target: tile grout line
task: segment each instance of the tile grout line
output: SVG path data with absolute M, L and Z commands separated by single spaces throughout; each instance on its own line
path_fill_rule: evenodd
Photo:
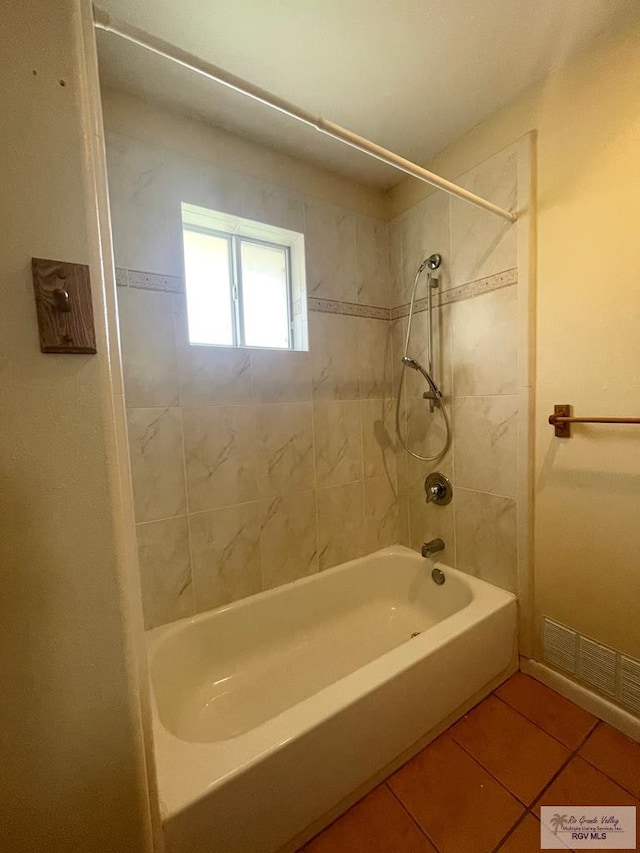
M 190 492 L 187 471 L 185 434 L 183 412 L 182 407 L 178 406 L 178 410 L 180 417 L 181 457 L 183 473 L 185 494 L 185 504 L 187 527 L 188 548 L 190 568 L 191 592 L 193 615 L 199 613 L 196 596 L 196 585 L 194 571 L 194 566 L 192 540 L 192 529 L 190 499 Z M 178 378 L 178 395 L 180 395 L 180 383 Z
M 530 808 L 527 808 L 523 814 L 513 825 L 510 829 L 491 852 L 492 853 L 500 853 L 501 848 L 508 839 L 512 837 L 521 824 L 525 821 L 528 816 L 533 817 L 541 826 L 541 822 L 531 810 Z M 565 849 L 571 852 L 571 848 L 565 847 Z
M 361 473 L 361 479 L 352 481 L 353 482 L 360 482 L 362 491 L 360 504 L 362 515 L 362 522 L 360 533 L 359 556 L 363 555 L 366 544 L 365 537 L 365 503 L 364 470 L 364 447 L 362 417 L 362 411 L 363 391 L 361 353 L 363 349 L 362 342 L 363 326 L 357 325 L 355 337 L 355 359 L 358 393 L 358 415 L 360 422 L 360 433 L 361 449 L 360 453 Z
M 460 743 L 453 736 L 450 731 L 456 726 L 456 722 L 441 734 L 448 734 L 452 741 L 502 788 L 518 802 L 524 809 L 522 813 L 492 849 L 490 853 L 498 853 L 503 845 L 515 832 L 519 828 L 529 815 L 540 823 L 539 819 L 534 810 L 544 795 L 564 771 L 574 758 L 578 757 L 611 782 L 619 787 L 635 799 L 635 795 L 619 782 L 614 779 L 596 765 L 580 755 L 580 751 L 603 722 L 599 717 L 575 747 L 571 747 L 556 738 L 536 723 L 526 717 L 518 710 L 493 692 L 488 695 L 495 696 L 507 707 L 519 715 L 523 720 L 550 737 L 555 742 L 569 750 L 569 754 L 558 769 L 543 787 L 530 805 L 526 805 L 515 795 L 483 765 Z M 393 773 L 382 782 L 418 830 L 438 852 L 439 849 L 429 834 L 422 826 L 389 784 L 389 780 Z M 485 697 L 473 707 L 476 708 L 489 697 Z M 471 713 L 475 709 L 471 708 L 461 719 Z
M 496 696 L 507 707 L 516 713 L 524 720 L 535 728 L 552 738 L 552 740 L 569 750 L 569 754 L 558 769 L 543 787 L 530 805 L 525 804 L 515 795 L 483 765 L 460 743 L 450 733 L 456 723 L 441 734 L 448 734 L 452 741 L 476 764 L 490 776 L 494 781 L 523 807 L 523 812 L 492 849 L 490 853 L 497 853 L 504 844 L 516 831 L 529 815 L 540 822 L 534 810 L 536 805 L 574 758 L 580 757 L 579 752 L 602 723 L 597 717 L 594 724 L 575 747 L 570 747 L 560 741 L 540 726 L 526 717 L 507 702 Z M 389 784 L 393 773 L 382 782 L 418 830 L 438 852 L 439 850 L 434 841 Z M 635 799 L 634 794 L 584 757 L 583 760 L 613 783 L 617 785 Z M 473 707 L 476 708 L 489 697 L 485 697 Z M 470 709 L 462 719 L 474 710 Z M 494 690 L 489 696 L 496 695 Z
M 258 538 L 257 542 L 258 546 L 258 550 L 260 577 L 260 591 L 263 592 L 268 588 L 265 584 L 265 576 L 263 554 L 263 518 L 262 509 L 263 503 L 267 500 L 271 501 L 274 497 L 266 498 L 261 495 L 261 484 L 258 480 L 258 451 L 260 444 L 258 426 L 258 409 L 259 405 L 266 405 L 254 403 L 253 410 L 253 438 L 254 462 L 255 470 L 256 474 L 255 479 L 257 496 L 255 502 L 257 506 Z M 253 372 L 250 359 L 252 398 L 253 400 Z
M 498 845 L 502 844 L 515 828 L 526 816 L 530 809 L 520 798 L 515 795 L 483 765 L 472 755 L 468 752 L 466 748 L 456 740 L 450 733 L 459 721 L 456 721 L 444 732 L 440 736 L 447 734 L 454 743 L 510 796 L 521 806 L 525 809 L 516 822 L 511 826 L 506 835 L 502 837 Z M 406 807 L 402 801 L 388 784 L 388 778 L 383 782 L 385 784 L 417 826 L 434 846 L 436 846 L 426 831 L 421 826 Z M 492 691 L 488 696 L 481 700 L 461 718 L 461 720 L 486 700 L 490 696 L 495 694 Z M 546 790 L 545 786 L 539 796 Z M 569 760 L 573 757 L 570 753 Z M 493 848 L 493 852 L 499 848 Z M 538 800 L 534 799 L 534 803 Z
M 358 410 L 359 414 L 360 456 L 362 477 L 362 539 L 361 546 L 366 554 L 367 539 L 366 538 L 366 507 L 367 503 L 366 499 L 365 478 L 364 430 L 363 409 L 363 400 L 361 396 L 359 402 L 359 406 Z
M 526 807 L 524 812 L 500 839 L 495 847 L 493 847 L 491 853 L 498 853 L 503 845 L 514 833 L 530 813 L 529 809 Z
M 452 741 L 492 779 L 514 799 L 520 805 L 526 810 L 528 808 L 527 804 L 520 799 L 520 797 L 507 788 L 505 784 L 501 781 L 471 753 L 468 750 L 465 746 L 457 741 L 452 734 L 448 734 Z M 446 734 L 451 730 L 448 730 L 442 734 Z M 452 728 L 458 724 L 454 723 Z
M 500 847 L 515 830 L 530 812 L 538 820 L 533 810 L 536 804 L 582 748 L 597 726 L 597 721 L 574 750 L 562 743 L 510 705 L 502 700 L 493 691 L 465 714 L 461 719 L 468 715 L 490 696 L 495 696 L 507 707 L 514 711 L 524 720 L 535 728 L 551 737 L 555 741 L 569 750 L 569 754 L 558 769 L 540 791 L 530 804 L 525 803 L 476 758 L 451 733 L 457 722 L 442 734 L 448 734 L 452 741 L 503 789 L 519 803 L 524 809 L 523 813 L 500 840 L 497 846 L 493 848 L 492 853 L 497 853 Z
M 384 784 L 394 798 L 399 804 L 404 812 L 421 833 L 433 847 L 436 853 L 441 853 L 434 841 L 409 810 L 398 795 L 394 791 L 388 783 L 388 779 L 392 777 L 387 777 L 382 784 Z
M 576 748 L 571 751 L 569 756 L 566 760 L 546 784 L 532 803 L 529 808 L 532 813 L 537 817 L 535 814 L 534 809 L 540 800 L 570 763 L 574 758 L 578 756 L 578 752 L 587 741 L 599 723 L 595 722 L 597 723 L 592 727 L 584 738 L 580 742 Z
M 196 593 L 197 584 L 195 578 L 193 554 L 190 485 L 188 474 L 184 417 L 185 408 L 182 403 L 183 393 L 183 382 L 182 365 L 179 346 L 179 340 L 182 344 L 180 321 L 185 318 L 181 313 L 181 306 L 177 298 L 177 294 L 173 293 L 171 298 L 172 306 L 172 323 L 174 355 L 176 368 L 177 406 L 180 422 L 181 457 L 185 495 L 185 509 L 186 513 L 188 549 L 190 567 L 192 612 L 194 616 L 199 612 Z
M 639 798 L 623 784 L 612 777 L 605 771 L 586 758 L 580 755 L 580 751 L 585 745 L 599 726 L 604 722 L 598 718 L 596 723 L 587 735 L 572 754 L 570 759 L 578 758 L 587 764 L 610 782 L 621 789 L 636 801 L 640 802 Z M 538 798 L 534 803 L 531 808 L 536 804 L 548 786 L 541 793 Z
M 494 691 L 488 696 L 494 696 L 506 706 L 515 712 L 527 722 L 550 737 L 556 742 L 570 750 L 569 755 L 529 805 L 525 804 L 515 795 L 472 755 L 451 735 L 452 740 L 495 781 L 524 807 L 524 812 L 501 839 L 496 846 L 492 849 L 492 853 L 499 853 L 500 848 L 505 842 L 525 820 L 527 815 L 531 814 L 535 819 L 539 820 L 534 811 L 534 807 L 545 793 L 576 756 L 595 730 L 599 724 L 598 720 L 580 742 L 575 749 L 567 746 L 522 714 L 518 710 L 502 699 Z M 476 708 L 485 700 L 481 700 L 474 708 Z M 470 709 L 467 714 L 471 713 L 474 709 Z M 455 727 L 455 722 L 451 728 Z
M 632 791 L 619 781 L 610 776 L 607 772 L 597 765 L 590 759 L 578 753 L 576 757 L 578 757 L 610 781 L 615 784 L 631 796 L 637 801 L 640 801 L 640 798 Z M 608 725 L 605 721 L 598 719 L 597 723 L 591 731 L 587 739 L 581 744 L 580 749 L 582 748 L 595 732 L 602 724 Z M 613 728 L 617 731 L 614 726 Z
M 315 550 L 317 570 L 316 574 L 320 574 L 322 569 L 320 562 L 320 548 L 318 506 L 318 484 L 316 450 L 315 405 L 316 401 L 314 372 L 315 374 L 314 351 L 317 357 L 317 348 L 312 347 L 312 332 L 309 306 L 307 299 L 306 312 L 306 321 L 307 343 L 309 355 L 309 377 L 311 393 L 311 422 L 313 466 L 313 491 L 315 538 Z M 307 234 L 307 221 L 308 217 L 307 202 L 303 201 L 302 206 L 302 217 L 303 233 Z M 305 282 L 305 297 L 306 293 L 306 280 Z
M 317 443 L 316 436 L 315 407 L 316 403 L 314 397 L 314 370 L 313 351 L 310 350 L 311 354 L 310 362 L 311 382 L 312 397 L 311 406 L 312 449 L 313 457 L 313 475 L 314 511 L 315 531 L 317 570 L 317 574 L 320 574 L 323 569 L 321 565 L 320 542 L 319 531 L 320 533 L 318 505 L 318 487 L 317 464 Z
M 520 710 L 501 697 L 496 693 L 494 693 L 495 698 L 526 721 L 553 739 L 557 743 L 570 750 L 570 752 L 573 748 L 523 714 Z M 596 722 L 589 731 L 586 737 L 588 738 L 595 729 L 600 719 L 596 718 Z M 585 741 L 582 741 L 579 748 L 582 746 Z
M 554 781 L 572 760 L 577 757 L 584 761 L 611 782 L 619 787 L 632 797 L 637 800 L 636 795 L 620 782 L 616 780 L 605 771 L 588 759 L 580 755 L 580 751 L 603 721 L 596 717 L 594 725 L 589 730 L 576 747 L 571 747 L 525 716 L 516 708 L 503 699 L 495 691 L 491 694 L 524 720 L 551 738 L 557 743 L 570 751 L 569 756 L 544 787 L 530 805 L 523 804 L 528 812 L 529 810 L 537 818 L 533 810 L 536 804 Z M 467 751 L 465 747 L 452 737 L 459 746 L 500 784 L 505 787 L 499 780 Z M 484 699 L 466 713 L 470 714 Z M 517 796 L 518 801 L 522 802 Z

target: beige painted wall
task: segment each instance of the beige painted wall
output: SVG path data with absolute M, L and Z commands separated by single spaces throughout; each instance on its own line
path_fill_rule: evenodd
M 640 524 L 640 433 L 637 427 L 578 427 L 569 441 L 556 440 L 546 421 L 555 403 L 572 403 L 577 414 L 640 416 L 640 156 L 640 9 L 619 31 L 601 37 L 589 52 L 486 120 L 436 158 L 430 166 L 445 176 L 457 175 L 532 129 L 537 129 L 537 177 L 538 189 L 535 531 L 535 578 L 537 615 L 547 614 L 590 636 L 636 657 L 640 654 Z M 415 203 L 426 191 L 416 183 L 403 182 L 389 195 L 392 216 Z
M 87 107 L 82 28 L 89 6 L 73 0 L 26 0 L 20 3 L 3 3 L 0 60 L 0 185 L 1 270 L 0 355 L 0 564 L 3 585 L 0 600 L 2 701 L 0 705 L 2 772 L 0 779 L 0 849 L 16 853 L 90 851 L 97 853 L 151 850 L 150 825 L 133 630 L 128 624 L 129 601 L 136 602 L 136 592 L 123 568 L 117 499 L 118 482 L 103 283 L 97 250 L 98 238 L 86 146 L 91 138 Z M 99 355 L 43 355 L 39 350 L 30 267 L 31 256 L 90 263 Z

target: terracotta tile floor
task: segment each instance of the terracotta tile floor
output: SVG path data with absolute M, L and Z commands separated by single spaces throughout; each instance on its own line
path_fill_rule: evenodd
M 504 853 L 539 853 L 539 805 L 636 805 L 640 809 L 640 745 L 529 677 L 519 672 L 305 846 L 299 853 Z

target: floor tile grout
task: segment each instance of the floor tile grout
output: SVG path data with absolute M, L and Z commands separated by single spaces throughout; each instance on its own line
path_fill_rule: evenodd
M 598 726 L 601 721 L 596 718 L 594 723 L 585 736 L 575 748 L 571 747 L 564 743 L 523 714 L 509 703 L 502 699 L 493 691 L 462 716 L 460 720 L 464 719 L 491 696 L 495 696 L 503 704 L 536 729 L 548 735 L 555 742 L 569 750 L 569 754 L 560 767 L 550 778 L 530 804 L 524 802 L 510 790 L 454 737 L 453 730 L 460 721 L 456 721 L 449 729 L 442 733 L 448 735 L 455 744 L 485 772 L 525 810 L 493 849 L 491 853 L 497 853 L 500 847 L 526 818 L 527 814 L 531 814 L 538 821 L 539 819 L 533 810 L 536 804 L 553 783 L 578 753 Z M 389 789 L 410 817 L 431 843 L 438 849 L 433 841 L 417 822 L 394 791 L 387 785 Z
M 603 721 L 596 717 L 586 733 L 575 747 L 570 746 L 538 724 L 496 693 L 501 685 L 485 697 L 440 735 L 447 735 L 451 741 L 521 807 L 523 811 L 491 850 L 491 853 L 498 853 L 502 847 L 512 836 L 530 815 L 539 823 L 539 818 L 534 810 L 539 807 L 541 800 L 576 757 L 580 759 L 609 782 L 615 785 L 635 800 L 640 801 L 636 794 L 625 785 L 615 779 L 591 760 L 579 754 L 598 729 L 603 725 Z M 529 805 L 515 794 L 460 742 L 453 733 L 458 724 L 492 695 L 527 723 L 545 734 L 569 752 L 559 767 L 551 776 Z M 401 808 L 411 822 L 437 853 L 440 853 L 440 849 L 428 832 L 415 817 L 389 783 L 394 774 L 393 773 L 381 782 Z M 305 853 L 306 847 L 297 852 Z M 412 757 L 403 766 L 411 763 Z
M 583 755 L 579 755 L 579 750 L 583 748 L 594 733 L 595 733 L 596 729 L 600 728 L 604 721 L 598 719 L 596 724 L 587 737 L 581 744 L 576 755 L 609 780 L 615 784 L 631 796 L 637 801 L 640 801 L 640 797 L 632 791 L 624 784 L 613 777 L 605 770 L 598 765 L 592 760 Z M 620 731 L 613 727 L 615 731 Z
M 573 749 L 566 744 L 560 741 L 540 726 L 530 720 L 517 709 L 512 706 L 500 697 L 494 692 L 489 695 L 494 695 L 508 707 L 517 713 L 525 720 L 535 727 L 549 735 L 554 740 L 569 750 L 569 755 L 543 788 L 530 804 L 525 806 L 525 811 L 493 850 L 492 853 L 499 853 L 500 848 L 515 831 L 520 824 L 524 822 L 528 814 L 540 821 L 534 810 L 535 806 L 557 778 L 561 775 L 571 761 L 577 756 L 579 751 L 584 745 L 598 726 L 600 722 L 597 718 L 592 726 L 584 737 L 577 746 Z
M 515 831 L 524 821 L 528 816 L 532 817 L 537 823 L 541 825 L 541 821 L 532 810 L 532 807 L 527 807 L 523 815 L 519 818 L 491 852 L 492 853 L 500 853 L 501 846 L 513 835 Z M 572 848 L 564 848 L 571 853 L 572 853 Z
M 587 741 L 599 722 L 597 721 L 587 734 L 574 750 L 571 751 L 567 759 L 544 787 L 529 808 L 530 808 L 533 814 L 537 817 L 533 811 L 536 805 L 546 792 L 578 754 L 578 752 Z
M 583 762 L 587 763 L 590 767 L 609 781 L 621 789 L 627 794 L 633 798 L 636 802 L 640 802 L 640 798 L 632 791 L 619 781 L 612 777 L 604 770 L 581 755 L 577 754 L 574 757 L 580 758 Z
M 477 764 L 493 779 L 523 806 L 527 810 L 531 808 L 547 787 L 547 784 L 542 788 L 540 792 L 529 805 L 513 792 L 472 754 L 468 751 L 466 747 L 455 738 L 452 732 L 459 722 L 471 713 L 491 696 L 496 696 L 499 700 L 494 691 L 486 697 L 442 734 L 448 734 L 455 743 Z M 504 701 L 504 705 L 520 715 L 520 717 L 535 728 L 548 735 L 546 731 L 523 715 L 516 709 Z M 570 747 L 550 735 L 554 741 L 562 746 L 569 751 L 569 755 L 562 767 L 570 760 L 573 754 Z M 585 741 L 583 740 L 577 748 L 581 748 Z
M 440 853 L 439 849 L 433 840 L 405 805 L 401 798 L 398 796 L 388 783 L 388 779 L 392 777 L 390 775 L 383 783 L 399 804 L 403 810 L 421 833 L 429 842 L 433 847 L 436 853 Z
M 562 741 L 557 737 L 521 712 L 520 710 L 501 697 L 495 692 L 489 695 L 493 695 L 507 707 L 518 714 L 526 721 L 546 734 L 559 744 L 570 750 L 574 748 Z M 600 721 L 596 718 L 594 724 L 590 730 L 588 736 L 593 732 Z
M 571 754 L 569 760 L 574 757 L 579 757 L 604 776 L 610 781 L 617 785 L 635 799 L 639 799 L 634 792 L 608 774 L 605 770 L 586 757 L 579 754 L 580 751 L 595 732 L 604 722 L 604 721 L 596 717 L 592 726 L 581 742 L 574 748 L 559 739 L 550 732 L 526 716 L 517 708 L 501 697 L 494 691 L 491 695 L 493 695 L 506 706 L 518 714 L 526 721 L 546 734 L 559 744 L 570 750 Z M 540 795 L 546 790 L 547 785 Z M 533 803 L 537 802 L 538 797 Z
M 528 807 L 526 803 L 522 801 L 519 797 L 506 787 L 506 785 L 500 780 L 472 754 L 468 751 L 466 747 L 458 742 L 452 735 L 448 735 L 461 750 L 470 758 L 491 778 L 499 785 L 524 808 L 527 809 Z
M 507 840 L 523 822 L 527 816 L 530 812 L 528 808 L 526 808 L 522 815 L 518 818 L 516 822 L 512 825 L 506 833 L 499 841 L 496 846 L 492 849 L 491 853 L 498 853 L 498 852 L 502 846 Z

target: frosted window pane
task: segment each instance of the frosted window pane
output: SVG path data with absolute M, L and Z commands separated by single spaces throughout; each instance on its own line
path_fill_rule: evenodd
M 246 345 L 279 348 L 289 348 L 289 326 L 286 249 L 241 241 L 241 254 L 244 328 Z
M 225 238 L 210 234 L 184 229 L 183 234 L 184 242 L 185 268 L 189 339 L 192 344 L 218 345 L 233 345 L 233 334 L 229 258 L 229 241 Z

